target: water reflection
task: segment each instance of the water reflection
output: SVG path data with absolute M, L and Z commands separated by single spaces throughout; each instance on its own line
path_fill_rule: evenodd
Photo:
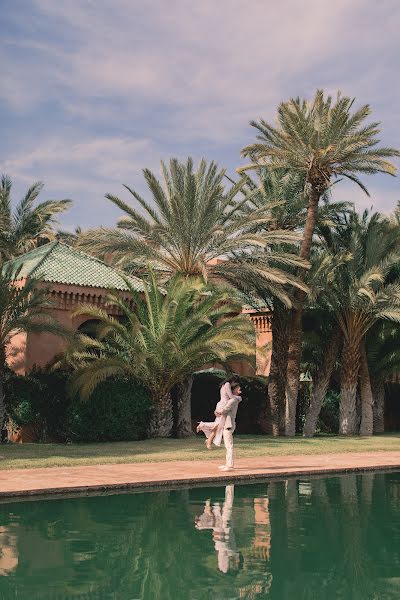
M 11 534 L 8 528 L 0 526 L 0 576 L 6 576 L 15 571 L 18 565 L 18 561 L 17 540 L 15 536 Z
M 185 490 L 147 494 L 130 494 L 105 497 L 18 503 L 0 505 L 0 599 L 38 600 L 85 599 L 124 600 L 219 600 L 236 598 L 282 600 L 398 600 L 400 594 L 400 474 L 367 474 L 331 478 L 279 481 L 247 486 Z
M 241 561 L 241 555 L 237 550 L 234 530 L 234 526 L 232 520 L 232 512 L 234 496 L 234 485 L 228 485 L 225 489 L 225 498 L 221 509 L 221 503 L 215 502 L 212 506 L 209 498 L 205 503 L 204 510 L 202 514 L 194 520 L 197 530 L 212 530 L 212 536 L 218 559 L 218 569 L 223 573 L 227 573 L 230 568 L 239 568 Z
M 227 485 L 225 489 L 225 494 L 223 503 L 206 500 L 202 514 L 195 518 L 195 526 L 197 530 L 212 530 L 212 537 L 217 555 L 217 568 L 221 573 L 226 574 L 230 571 L 243 570 L 243 574 L 237 579 L 242 580 L 242 584 L 237 586 L 238 598 L 255 598 L 267 594 L 271 586 L 272 577 L 267 568 L 270 556 L 271 542 L 271 534 L 268 497 L 254 497 L 252 504 L 246 502 L 244 507 L 242 507 L 243 500 L 239 501 L 238 514 L 241 524 L 240 528 L 241 538 L 245 537 L 246 531 L 253 530 L 253 534 L 248 543 L 238 550 L 235 533 L 235 525 L 233 517 L 234 499 L 234 485 Z M 261 577 L 257 574 L 259 563 L 264 563 L 265 573 Z M 247 582 L 250 573 L 252 581 Z

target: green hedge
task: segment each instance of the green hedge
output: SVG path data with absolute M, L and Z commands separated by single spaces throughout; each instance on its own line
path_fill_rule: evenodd
M 107 380 L 99 385 L 87 401 L 82 401 L 79 397 L 71 398 L 67 391 L 70 373 L 64 372 L 56 372 L 36 371 L 25 377 L 8 374 L 6 384 L 6 407 L 8 415 L 17 426 L 34 424 L 41 441 L 75 441 L 80 442 L 125 441 L 145 439 L 151 404 L 147 391 L 135 381 L 124 379 Z
M 145 389 L 134 381 L 116 379 L 105 381 L 97 387 L 88 401 L 84 402 L 77 398 L 73 400 L 67 413 L 67 426 L 72 438 L 90 442 L 105 441 L 123 441 L 144 439 L 146 437 L 151 405 L 148 394 Z

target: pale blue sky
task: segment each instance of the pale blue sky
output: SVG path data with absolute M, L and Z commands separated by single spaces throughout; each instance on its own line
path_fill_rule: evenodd
M 43 180 L 46 186 L 41 199 L 70 197 L 75 201 L 74 207 L 63 219 L 63 226 L 113 224 L 119 213 L 103 197 L 107 192 L 129 197 L 120 184 L 125 183 L 143 192 L 141 168 L 158 169 L 159 160 L 175 156 L 213 159 L 232 172 L 241 163 L 240 149 L 255 137 L 248 120 L 262 116 L 272 120 L 277 103 L 292 96 L 312 96 L 318 86 L 332 93 L 339 89 L 363 103 L 371 103 L 375 118 L 383 122 L 382 143 L 400 147 L 399 89 L 400 5 L 399 0 L 230 0 L 72 0 L 2 0 L 2 23 L 0 73 L 1 133 L 0 170 L 13 178 L 16 197 L 33 181 Z M 360 206 L 390 212 L 400 198 L 399 179 L 378 176 L 365 179 L 372 196 L 370 200 L 355 187 L 339 183 L 334 194 L 337 200 L 353 200 Z

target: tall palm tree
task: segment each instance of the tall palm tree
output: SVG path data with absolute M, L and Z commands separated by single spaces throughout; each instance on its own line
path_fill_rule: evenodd
M 14 273 L 11 265 L 4 265 L 0 272 L 0 431 L 4 423 L 5 409 L 5 396 L 4 381 L 7 365 L 7 349 L 13 337 L 19 333 L 36 333 L 47 332 L 67 339 L 71 339 L 71 333 L 64 328 L 48 311 L 53 305 L 45 289 L 37 289 L 37 282 L 33 279 L 29 279 L 22 288 L 17 282 L 18 273 Z
M 358 380 L 361 365 L 362 385 L 367 385 L 368 368 L 365 351 L 365 337 L 370 329 L 381 319 L 400 323 L 400 284 L 396 282 L 388 282 L 388 276 L 400 260 L 400 246 L 397 231 L 389 226 L 387 221 L 376 213 L 370 217 L 366 211 L 361 217 L 355 213 L 335 232 L 333 251 L 346 250 L 349 258 L 336 270 L 334 280 L 327 288 L 324 295 L 325 300 L 334 316 L 343 336 L 343 348 L 341 364 L 340 433 L 347 435 L 357 433 L 356 410 L 356 400 Z M 370 392 L 366 397 L 364 388 L 364 397 L 366 401 L 362 406 L 362 425 L 360 434 L 372 434 L 372 405 Z
M 150 431 L 153 436 L 167 437 L 172 433 L 172 410 L 171 389 L 205 364 L 216 362 L 223 363 L 229 359 L 255 356 L 255 339 L 253 325 L 244 315 L 232 316 L 240 312 L 240 305 L 231 299 L 231 294 L 217 289 L 207 290 L 200 278 L 185 278 L 178 275 L 169 280 L 164 291 L 161 291 L 151 270 L 148 288 L 144 291 L 144 299 L 126 282 L 135 305 L 134 308 L 115 294 L 108 295 L 108 302 L 119 307 L 125 319 L 121 322 L 108 315 L 106 311 L 92 306 L 82 306 L 76 312 L 100 321 L 97 331 L 97 340 L 81 334 L 78 347 L 72 346 L 66 359 L 76 367 L 72 389 L 79 392 L 83 398 L 88 397 L 99 382 L 114 375 L 134 376 L 148 388 L 153 400 L 154 408 Z
M 303 325 L 305 333 L 303 344 L 302 368 L 312 376 L 312 384 L 310 400 L 307 410 L 303 430 L 304 437 L 313 437 L 315 432 L 321 409 L 337 364 L 343 342 L 343 336 L 335 318 L 335 314 L 325 296 L 335 277 L 336 271 L 350 259 L 349 251 L 336 247 L 332 248 L 332 230 L 329 226 L 329 221 L 339 224 L 348 217 L 349 211 L 347 205 L 344 210 L 332 215 L 333 219 L 331 218 L 318 226 L 319 237 L 328 241 L 329 250 L 320 245 L 316 245 L 312 251 L 311 268 L 307 278 L 310 290 L 304 316 Z
M 384 433 L 384 411 L 385 383 L 394 375 L 400 372 L 400 327 L 396 324 L 385 322 L 377 322 L 370 331 L 366 339 L 366 347 L 373 400 L 373 429 L 374 433 Z
M 48 201 L 42 202 L 34 206 L 35 202 L 43 188 L 43 183 L 37 182 L 31 186 L 13 211 L 11 200 L 12 183 L 9 177 L 3 174 L 0 184 L 0 260 L 5 261 L 32 249 L 55 238 L 56 234 L 54 227 L 57 223 L 56 216 L 68 209 L 71 204 L 71 200 Z
M 196 171 L 190 157 L 184 164 L 173 158 L 168 167 L 161 161 L 162 183 L 148 168 L 143 171 L 151 196 L 150 201 L 146 201 L 134 190 L 125 185 L 138 208 L 111 194 L 105 196 L 126 214 L 118 222 L 117 228 L 102 228 L 89 231 L 82 235 L 80 245 L 98 256 L 105 257 L 128 272 L 142 273 L 149 264 L 166 278 L 178 273 L 188 276 L 201 276 L 206 280 L 223 281 L 247 291 L 252 289 L 254 282 L 262 279 L 264 287 L 273 295 L 281 295 L 286 298 L 285 286 L 289 283 L 303 287 L 295 278 L 291 278 L 281 267 L 289 264 L 295 267 L 304 266 L 304 262 L 295 254 L 274 249 L 283 243 L 296 243 L 301 236 L 296 232 L 270 228 L 271 218 L 269 207 L 261 207 L 250 212 L 245 210 L 251 194 L 239 195 L 245 183 L 240 182 L 225 190 L 224 183 L 224 170 L 218 170 L 216 163 L 201 161 Z
M 303 437 L 313 437 L 315 433 L 322 406 L 325 399 L 340 352 L 342 341 L 342 335 L 340 330 L 332 319 L 326 318 L 326 312 L 322 312 L 319 319 L 319 329 L 314 329 L 306 346 L 312 344 L 312 352 L 311 361 L 307 369 L 310 373 L 312 377 L 312 387 L 309 405 L 307 409 L 303 430 Z M 318 335 L 315 331 L 319 331 Z
M 364 123 L 371 112 L 368 104 L 353 112 L 353 100 L 338 93 L 335 101 L 329 96 L 325 96 L 323 90 L 318 90 L 312 102 L 305 101 L 298 98 L 281 103 L 278 108 L 277 128 L 262 120 L 250 122 L 259 132 L 257 142 L 242 149 L 242 155 L 250 157 L 253 163 L 238 170 L 243 170 L 265 166 L 274 169 L 285 169 L 303 174 L 308 198 L 307 214 L 299 256 L 303 259 L 309 260 L 312 241 L 315 230 L 319 202 L 321 197 L 331 186 L 334 179 L 345 178 L 352 180 L 368 193 L 357 175 L 380 173 L 395 174 L 395 167 L 388 159 L 399 154 L 398 150 L 378 146 L 379 123 L 375 122 L 368 124 Z M 300 370 L 302 331 L 302 316 L 305 299 L 305 294 L 301 289 L 296 292 L 298 308 L 292 312 L 286 390 L 287 404 L 286 435 L 295 435 L 295 422 Z
M 298 231 L 304 222 L 306 207 L 304 192 L 304 182 L 300 174 L 290 173 L 282 169 L 273 170 L 262 168 L 257 171 L 257 183 L 247 175 L 242 174 L 244 184 L 243 193 L 249 196 L 248 204 L 244 208 L 250 215 L 254 210 L 269 209 L 270 217 L 269 229 L 292 231 Z M 260 299 L 272 313 L 272 350 L 267 395 L 271 413 L 272 435 L 279 436 L 284 426 L 285 410 L 285 384 L 288 354 L 289 310 L 293 305 L 293 295 L 285 290 L 287 297 L 271 296 L 268 289 L 263 289 L 263 281 L 261 278 L 254 291 L 253 299 Z M 281 252 L 296 253 L 296 245 L 282 244 L 280 248 Z M 289 264 L 286 268 L 288 277 L 294 277 L 295 267 Z
M 270 206 L 271 228 L 295 231 L 302 230 L 306 219 L 308 198 L 304 191 L 304 178 L 301 174 L 280 169 L 270 169 L 263 167 L 258 170 L 259 183 L 258 192 L 254 195 L 254 191 L 257 186 L 248 175 L 241 175 L 246 178 L 246 185 L 252 193 L 248 210 Z M 284 303 L 277 298 L 264 297 L 262 281 L 258 294 L 272 310 L 272 353 L 268 389 L 268 398 L 270 403 L 273 435 L 278 436 L 285 427 L 285 389 L 288 355 L 290 312 L 287 308 L 292 308 L 294 301 Z M 347 213 L 350 209 L 350 204 L 345 202 L 330 202 L 330 194 L 326 193 L 323 198 L 323 203 L 319 205 L 316 229 L 319 235 L 327 235 L 333 225 L 338 222 L 339 216 Z M 306 276 L 307 285 L 318 289 L 317 294 L 325 287 L 328 278 L 339 262 L 330 260 L 328 265 L 318 262 Z M 313 387 L 313 398 L 323 398 L 325 385 Z M 324 383 L 328 376 L 330 367 L 324 370 Z M 295 247 L 286 247 L 281 250 L 295 252 Z M 288 274 L 294 277 L 294 269 L 288 266 Z M 317 406 L 313 401 L 314 412 L 318 411 Z M 332 347 L 333 352 L 336 345 L 336 338 Z M 315 296 L 315 288 L 311 294 Z

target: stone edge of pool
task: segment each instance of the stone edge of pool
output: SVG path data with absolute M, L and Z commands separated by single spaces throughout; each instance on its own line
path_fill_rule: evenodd
M 134 491 L 150 491 L 160 489 L 173 488 L 232 482 L 248 482 L 272 479 L 316 475 L 332 475 L 368 471 L 391 471 L 400 470 L 400 452 L 381 452 L 378 460 L 377 453 L 373 453 L 373 459 L 366 453 L 353 453 L 349 455 L 314 455 L 312 461 L 310 455 L 290 457 L 298 461 L 311 462 L 317 458 L 317 464 L 304 467 L 298 464 L 288 467 L 276 465 L 245 467 L 237 465 L 239 469 L 248 471 L 222 473 L 218 471 L 214 474 L 180 475 L 175 477 L 145 476 L 150 467 L 161 469 L 173 469 L 174 464 L 181 470 L 190 467 L 194 470 L 201 466 L 193 462 L 187 463 L 182 468 L 182 463 L 155 463 L 136 464 L 134 470 L 131 465 L 120 465 L 122 464 L 69 467 L 54 467 L 50 468 L 9 470 L 0 472 L 0 500 L 4 501 L 8 499 L 59 496 L 67 494 L 81 496 L 85 494 L 95 495 L 96 493 Z M 9 481 L 7 490 L 7 475 L 30 476 L 31 480 L 43 476 L 51 477 L 52 474 L 68 479 L 74 476 L 82 477 L 82 484 L 69 484 L 61 481 L 58 485 L 35 486 L 33 482 L 25 488 L 21 485 L 11 486 Z M 140 480 L 135 473 L 126 474 L 126 479 L 112 482 L 87 482 L 88 476 L 96 474 L 96 479 L 103 474 L 125 470 L 142 471 Z M 318 459 L 333 462 L 339 456 L 343 465 L 318 465 Z M 280 461 L 288 462 L 288 457 L 279 457 Z M 275 458 L 272 463 L 280 462 Z M 243 459 L 239 462 L 250 462 Z

